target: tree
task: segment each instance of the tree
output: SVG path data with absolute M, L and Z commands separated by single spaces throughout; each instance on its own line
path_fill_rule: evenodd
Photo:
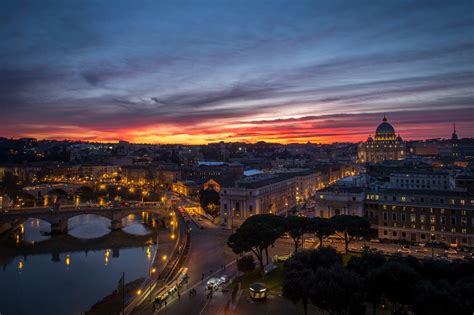
M 364 253 L 360 256 L 355 256 L 351 257 L 347 265 L 347 269 L 356 273 L 364 277 L 368 275 L 371 271 L 382 266 L 386 261 L 385 257 L 380 254 L 368 253 Z
M 465 277 L 456 282 L 454 289 L 454 293 L 458 302 L 459 308 L 460 309 L 459 314 L 474 314 L 474 300 L 472 297 L 472 292 L 474 292 L 474 277 L 471 272 L 470 277 Z M 474 263 L 470 262 L 471 266 Z
M 311 291 L 311 301 L 322 310 L 326 310 L 331 314 L 364 314 L 360 293 L 362 288 L 362 279 L 356 274 L 350 271 L 345 270 L 340 264 L 328 269 L 319 268 L 315 275 L 315 283 Z
M 425 280 L 419 282 L 416 287 L 416 295 L 414 298 L 413 309 L 415 314 L 428 314 L 433 315 L 456 314 L 463 314 L 459 308 L 451 287 L 443 285 L 436 287 L 429 281 Z M 472 314 L 471 312 L 466 314 Z
M 229 237 L 228 246 L 232 249 L 234 253 L 239 254 L 249 251 L 255 254 L 258 260 L 262 277 L 264 276 L 264 262 L 263 258 L 265 253 L 268 262 L 268 247 L 273 244 L 278 237 L 283 233 L 284 229 L 283 218 L 273 215 L 257 215 L 247 219 L 237 230 L 236 232 Z
M 310 299 L 310 293 L 313 286 L 315 282 L 315 278 L 314 271 L 308 268 L 300 269 L 288 267 L 285 264 L 285 272 L 283 282 L 283 296 L 287 298 L 296 303 L 301 300 L 303 304 L 304 310 L 304 314 L 307 315 L 307 311 L 308 303 Z
M 348 246 L 351 241 L 355 238 L 361 237 L 365 237 L 369 233 L 370 229 L 370 222 L 365 218 L 357 216 L 347 215 L 336 215 L 330 219 L 331 222 L 338 235 L 344 239 L 345 245 L 345 253 L 349 252 L 348 251 Z
M 237 260 L 237 264 L 238 270 L 245 273 L 246 272 L 253 271 L 255 268 L 255 264 L 254 257 L 251 255 L 245 255 Z
M 258 214 L 260 215 L 255 215 L 248 218 L 243 222 L 242 226 L 249 225 L 259 223 L 264 224 L 267 228 L 270 233 L 273 240 L 270 245 L 274 246 L 273 245 L 276 240 L 284 233 L 285 229 L 285 220 L 283 217 L 272 214 Z M 268 245 L 265 249 L 266 263 L 269 264 L 268 249 Z
M 219 205 L 220 201 L 219 193 L 212 189 L 201 189 L 199 193 L 199 199 L 201 207 L 206 210 L 209 214 L 209 209 L 211 209 L 215 210 L 217 205 Z
M 298 247 L 301 240 L 304 234 L 310 231 L 310 225 L 311 221 L 309 218 L 297 216 L 288 216 L 285 220 L 285 229 L 294 242 L 294 254 L 298 253 Z
M 412 305 L 415 294 L 415 287 L 419 277 L 412 267 L 408 266 L 407 264 L 395 262 L 387 262 L 387 263 L 375 270 L 369 277 L 374 284 L 374 290 L 377 290 L 377 284 L 378 286 L 378 290 L 382 293 L 384 297 L 391 301 L 395 308 L 395 310 L 399 310 L 403 305 Z
M 311 226 L 310 228 L 312 233 L 318 238 L 320 243 L 319 248 L 321 250 L 323 246 L 323 239 L 326 237 L 331 235 L 335 233 L 334 227 L 332 225 L 330 220 L 326 218 L 315 217 L 311 219 Z

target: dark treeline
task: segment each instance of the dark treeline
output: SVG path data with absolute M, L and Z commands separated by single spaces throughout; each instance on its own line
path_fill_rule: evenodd
M 344 267 L 342 256 L 332 248 L 327 247 L 317 251 L 302 251 L 287 261 L 284 266 L 283 295 L 294 302 L 302 301 L 306 313 L 308 303 L 312 304 L 332 315 L 347 314 L 376 314 L 377 309 L 382 307 L 391 310 L 392 314 L 420 314 L 441 315 L 452 314 L 463 315 L 474 314 L 474 262 L 448 262 L 432 260 L 420 261 L 413 257 L 393 256 L 387 259 L 383 255 L 366 253 L 361 256 L 353 256 Z

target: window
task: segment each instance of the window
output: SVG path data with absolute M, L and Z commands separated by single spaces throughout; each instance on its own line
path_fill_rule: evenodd
M 253 207 L 251 204 L 249 207 L 249 212 L 253 212 Z
M 425 223 L 426 219 L 425 215 L 420 215 L 420 223 Z
M 393 231 L 392 234 L 392 236 L 396 237 L 397 236 L 397 232 L 395 231 Z
M 403 223 L 404 222 L 406 221 L 406 216 L 403 212 L 401 215 L 401 219 Z
M 455 226 L 456 224 L 456 217 L 452 217 L 450 218 L 451 222 L 451 226 Z
M 387 212 L 383 212 L 383 220 L 387 220 L 388 218 Z
M 385 237 L 388 233 L 388 231 L 387 230 L 383 230 L 383 235 L 385 235 Z
M 440 216 L 440 224 L 444 224 L 442 225 L 446 224 L 446 217 L 444 216 Z
M 396 221 L 397 219 L 397 214 L 396 213 L 392 213 L 392 220 Z
M 416 214 L 411 214 L 410 217 L 410 221 L 412 222 L 416 222 Z
M 466 217 L 462 217 L 461 220 L 461 225 L 462 227 L 466 227 L 467 225 L 467 218 Z
M 227 210 L 227 204 L 224 204 L 224 210 Z

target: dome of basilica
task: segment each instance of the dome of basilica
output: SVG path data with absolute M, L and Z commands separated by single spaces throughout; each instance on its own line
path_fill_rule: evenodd
M 383 122 L 377 127 L 376 131 L 376 135 L 375 136 L 376 140 L 395 140 L 396 136 L 395 131 L 391 124 L 387 123 L 387 119 L 384 115 Z

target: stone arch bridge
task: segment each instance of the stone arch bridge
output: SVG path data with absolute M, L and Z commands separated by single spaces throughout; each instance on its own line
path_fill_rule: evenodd
M 108 208 L 80 208 L 70 206 L 72 207 L 62 207 L 58 210 L 53 210 L 50 208 L 28 208 L 12 209 L 9 211 L 0 214 L 0 225 L 7 223 L 12 223 L 16 222 L 20 219 L 34 218 L 43 220 L 51 224 L 51 234 L 58 234 L 67 233 L 68 229 L 68 220 L 76 216 L 86 214 L 92 214 L 104 217 L 111 220 L 111 230 L 120 230 L 123 226 L 122 219 L 131 214 L 139 214 L 142 212 L 147 212 L 156 213 L 161 216 L 166 216 L 166 210 L 155 206 L 124 207 Z
M 29 194 L 38 199 L 44 198 L 44 197 L 52 192 L 57 191 L 61 191 L 65 192 L 69 196 L 73 196 L 81 189 L 85 187 L 92 189 L 95 187 L 92 183 L 53 183 L 51 184 L 40 184 L 33 186 L 26 187 L 22 190 Z

